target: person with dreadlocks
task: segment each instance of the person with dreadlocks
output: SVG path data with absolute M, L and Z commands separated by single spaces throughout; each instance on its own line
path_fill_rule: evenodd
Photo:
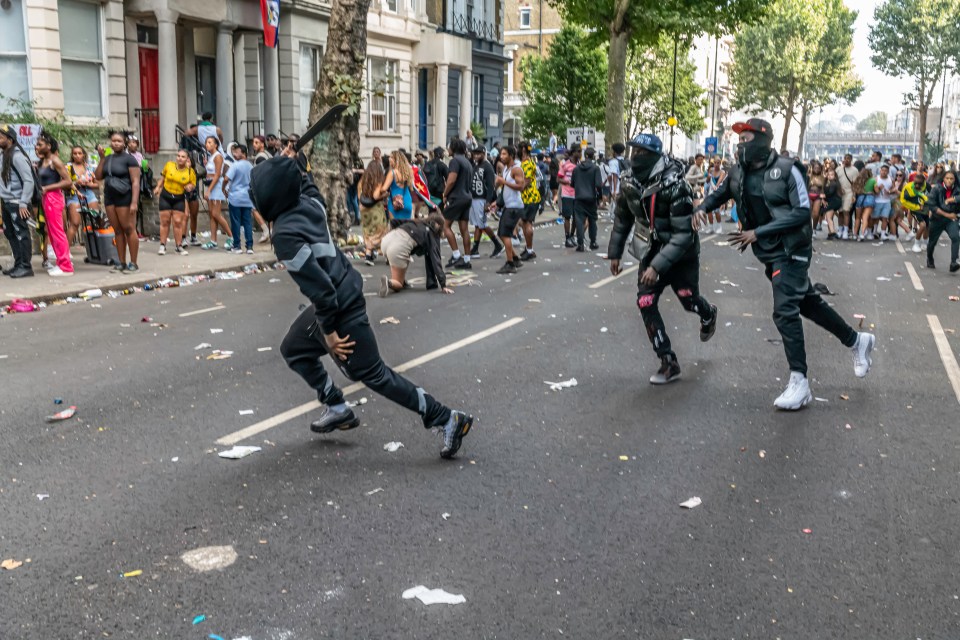
M 31 265 L 32 249 L 30 230 L 28 224 L 33 214 L 33 200 L 36 186 L 33 168 L 28 157 L 19 145 L 16 132 L 13 126 L 7 124 L 0 126 L 0 152 L 2 152 L 2 164 L 0 164 L 0 196 L 4 234 L 10 244 L 14 259 L 13 265 L 2 273 L 13 278 L 32 277 L 34 273 Z

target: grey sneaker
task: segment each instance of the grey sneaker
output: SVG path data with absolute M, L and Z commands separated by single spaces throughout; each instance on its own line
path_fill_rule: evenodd
M 337 430 L 349 430 L 358 427 L 360 422 L 350 407 L 346 407 L 338 411 L 328 406 L 324 406 L 323 411 L 319 419 L 311 423 L 311 430 L 316 433 L 328 433 Z
M 854 345 L 851 349 L 853 356 L 855 375 L 860 378 L 865 377 L 869 371 L 872 363 L 871 353 L 875 344 L 875 335 L 865 332 L 860 332 Z
M 450 459 L 454 457 L 461 445 L 463 437 L 471 430 L 474 417 L 457 411 L 451 411 L 451 416 L 449 421 L 441 428 L 440 432 L 443 438 L 443 444 L 440 455 L 444 459 Z
M 651 376 L 650 383 L 654 385 L 665 385 L 680 379 L 681 375 L 681 370 L 675 356 L 668 355 L 661 358 L 661 366 L 659 370 Z
M 378 293 L 379 297 L 384 298 L 391 292 L 390 279 L 386 274 L 381 277 Z

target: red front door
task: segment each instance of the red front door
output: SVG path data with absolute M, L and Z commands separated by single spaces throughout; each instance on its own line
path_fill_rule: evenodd
M 140 46 L 139 51 L 139 61 L 141 104 L 139 115 L 143 153 L 152 154 L 159 150 L 159 88 L 158 65 L 158 49 Z

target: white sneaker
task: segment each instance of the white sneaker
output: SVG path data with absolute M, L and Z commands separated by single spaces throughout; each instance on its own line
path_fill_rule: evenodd
M 905 236 L 904 241 L 908 242 L 915 239 L 915 233 L 911 231 Z
M 166 251 L 165 246 L 164 244 L 160 244 L 158 251 L 158 255 L 165 255 Z
M 56 260 L 56 256 L 51 244 L 48 243 L 46 247 L 46 253 L 47 259 L 51 261 L 55 261 Z
M 263 232 L 259 240 L 260 245 L 261 244 L 265 244 L 270 242 L 271 237 L 269 232 Z
M 782 410 L 795 411 L 802 408 L 813 400 L 808 381 L 804 374 L 797 372 L 791 372 L 789 383 L 783 393 L 774 402 L 775 407 Z
M 862 378 L 866 376 L 872 363 L 871 353 L 875 343 L 875 335 L 864 332 L 859 332 L 856 343 L 851 349 L 853 356 L 854 367 L 856 376 Z
M 722 224 L 718 222 L 715 226 L 714 231 L 714 233 L 718 234 L 722 234 L 723 233 Z
M 189 254 L 186 248 L 182 247 L 178 247 L 176 251 L 178 255 L 185 256 L 189 255 Z
M 842 230 L 841 237 L 842 240 L 848 240 L 849 238 L 849 232 L 848 230 L 845 226 Z
M 887 241 L 892 239 L 892 238 L 886 231 L 882 231 L 880 235 L 880 240 L 883 241 Z
M 65 272 L 61 270 L 58 266 L 52 266 L 48 271 L 48 275 L 54 277 L 67 277 L 75 275 L 73 272 Z
M 913 247 L 912 248 L 912 252 L 917 253 L 919 253 L 923 250 L 919 241 L 914 241 Z

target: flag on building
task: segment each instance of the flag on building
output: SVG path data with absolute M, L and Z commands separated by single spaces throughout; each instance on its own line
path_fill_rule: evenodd
M 279 0 L 260 0 L 264 34 L 264 42 L 267 47 L 276 48 L 278 43 L 278 36 L 280 13 L 280 5 Z

